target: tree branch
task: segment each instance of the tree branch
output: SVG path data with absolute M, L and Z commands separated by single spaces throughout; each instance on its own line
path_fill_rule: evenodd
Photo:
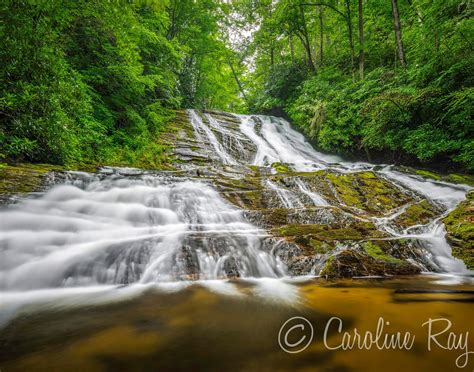
M 299 4 L 299 6 L 323 6 L 327 7 L 331 9 L 337 13 L 341 16 L 347 21 L 347 17 L 344 13 L 339 10 L 334 6 L 329 4 L 323 3 L 302 3 L 304 4 Z

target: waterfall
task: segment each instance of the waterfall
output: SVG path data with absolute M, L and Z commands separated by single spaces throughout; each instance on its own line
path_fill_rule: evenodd
M 315 192 L 309 190 L 302 180 L 297 178 L 296 183 L 300 190 L 310 198 L 314 204 L 314 206 L 328 206 L 329 204 L 322 196 Z
M 276 184 L 270 180 L 266 180 L 266 185 L 277 194 L 278 197 L 285 208 L 299 208 L 303 207 L 303 205 L 299 199 L 293 194 L 289 191 L 280 187 Z
M 284 275 L 285 267 L 278 259 L 261 249 L 264 243 L 265 232 L 246 222 L 241 211 L 229 205 L 210 185 L 196 181 L 167 179 L 154 174 L 115 175 L 106 177 L 76 174 L 71 174 L 68 184 L 56 186 L 38 199 L 27 199 L 0 212 L 0 289 L 5 290 L 20 290 L 69 286 L 141 283 L 191 278 L 198 279 L 216 279 L 230 276 L 253 277 L 276 277 Z
M 236 160 L 228 153 L 224 147 L 218 140 L 212 130 L 205 124 L 200 116 L 193 109 L 188 111 L 190 117 L 191 125 L 192 123 L 197 139 L 201 142 L 209 142 L 211 145 L 215 153 L 221 160 L 225 164 L 237 165 Z
M 244 216 L 244 211 L 235 207 L 223 197 L 209 179 L 201 181 L 190 177 L 178 177 L 126 168 L 105 168 L 96 174 L 69 171 L 67 181 L 40 195 L 30 197 L 0 210 L 0 291 L 158 282 L 168 282 L 196 279 L 206 280 L 238 277 L 247 278 L 277 278 L 289 274 L 285 264 L 274 251 L 279 242 L 266 231 L 249 222 Z M 423 243 L 443 271 L 462 272 L 465 268 L 462 262 L 452 257 L 441 219 L 463 199 L 470 187 L 429 180 L 398 172 L 390 166 L 381 168 L 367 163 L 347 162 L 336 156 L 324 154 L 316 150 L 283 119 L 266 116 L 234 116 L 233 124 L 224 124 L 211 113 L 202 114 L 187 110 L 196 139 L 216 163 L 236 168 L 251 164 L 266 168 L 277 162 L 287 165 L 294 174 L 290 182 L 264 179 L 261 186 L 278 198 L 280 204 L 287 209 L 323 209 L 330 205 L 326 199 L 307 185 L 297 173 L 319 170 L 347 173 L 368 169 L 405 191 L 424 196 L 442 209 L 442 215 L 426 224 L 399 231 L 390 224 L 407 208 L 401 207 L 388 216 L 370 218 L 390 239 L 413 238 Z M 249 149 L 254 149 L 250 162 L 248 156 Z

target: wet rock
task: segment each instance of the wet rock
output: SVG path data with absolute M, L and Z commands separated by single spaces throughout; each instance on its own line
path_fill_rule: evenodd
M 448 216 L 443 219 L 447 232 L 447 238 L 452 246 L 452 252 L 453 256 L 463 260 L 466 265 L 470 270 L 474 269 L 474 191 L 470 191 L 466 196 L 466 200 L 460 203 Z
M 326 262 L 319 275 L 331 279 L 371 276 L 402 275 L 413 275 L 421 272 L 421 268 L 406 261 L 399 260 L 382 253 L 378 250 L 371 247 L 364 251 L 353 249 L 344 250 L 330 257 Z
M 425 199 L 421 201 L 411 205 L 398 217 L 394 221 L 395 224 L 401 227 L 405 228 L 416 225 L 421 225 L 425 224 L 429 222 L 434 218 L 443 212 L 436 206 Z
M 387 236 L 383 232 L 379 231 L 372 222 L 353 221 L 346 224 L 342 223 L 333 225 L 314 224 L 298 225 L 286 225 L 282 227 L 273 229 L 272 231 L 274 235 L 294 239 L 296 237 L 301 241 L 310 241 L 311 239 L 321 241 L 330 241 L 335 240 L 339 241 L 350 240 L 360 240 L 370 238 L 381 238 Z
M 224 263 L 224 271 L 228 279 L 229 278 L 238 278 L 241 276 L 238 268 L 237 261 L 234 257 L 229 257 Z
M 337 208 L 331 207 L 315 207 L 311 208 L 295 209 L 279 208 L 275 208 L 255 210 L 245 211 L 244 214 L 249 221 L 258 226 L 264 228 L 272 228 L 279 227 L 284 225 L 311 224 L 330 225 L 339 223 L 343 224 L 356 220 L 349 215 L 344 213 Z
M 40 192 L 56 183 L 64 180 L 65 176 L 61 166 L 45 164 L 21 164 L 11 165 L 0 162 L 0 205 L 9 203 L 24 195 L 34 192 Z
M 287 262 L 287 268 L 289 273 L 293 276 L 298 276 L 309 275 L 314 274 L 313 270 L 318 260 L 316 256 L 311 256 L 299 255 L 301 256 L 296 256 L 292 259 Z
M 192 277 L 197 278 L 200 272 L 199 262 L 197 254 L 194 248 L 189 245 L 185 245 L 180 249 L 175 258 L 176 265 L 175 268 L 175 273 L 176 277 L 184 279 L 188 279 Z
M 412 200 L 411 196 L 403 192 L 396 186 L 372 172 L 362 172 L 346 174 L 326 173 L 326 177 L 332 184 L 336 192 L 336 197 L 347 206 L 357 208 L 375 216 L 384 216 L 392 210 L 405 204 Z

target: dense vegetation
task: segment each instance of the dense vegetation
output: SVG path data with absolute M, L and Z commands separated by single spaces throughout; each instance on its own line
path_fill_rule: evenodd
M 240 52 L 249 58 L 254 69 L 247 82 L 250 111 L 286 112 L 300 128 L 324 150 L 365 156 L 374 160 L 381 157 L 386 161 L 411 161 L 435 164 L 453 163 L 474 171 L 474 151 L 472 111 L 474 98 L 473 81 L 474 4 L 468 0 L 298 0 L 262 1 L 237 0 L 233 2 L 239 11 L 234 18 L 236 25 L 246 25 L 253 37 L 239 44 Z
M 162 127 L 173 115 L 171 109 L 182 107 L 215 107 L 232 110 L 238 104 L 237 87 L 230 67 L 236 55 L 223 43 L 218 23 L 226 9 L 215 0 L 161 0 L 137 2 L 74 0 L 7 0 L 0 3 L 0 159 L 68 164 L 107 162 L 149 166 L 158 165 L 162 159 L 163 148 L 156 139 Z
M 65 164 L 100 163 L 154 166 L 163 161 L 163 147 L 159 139 L 160 131 L 172 117 L 175 108 L 210 108 L 236 111 L 285 113 L 323 150 L 388 161 L 439 164 L 455 164 L 466 170 L 474 170 L 474 153 L 472 109 L 474 100 L 473 79 L 474 4 L 469 0 L 157 0 L 131 2 L 78 0 L 5 0 L 0 5 L 0 159 Z

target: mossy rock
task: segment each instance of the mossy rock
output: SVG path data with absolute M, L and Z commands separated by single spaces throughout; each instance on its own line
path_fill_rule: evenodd
M 370 222 L 358 222 L 346 226 L 313 224 L 299 225 L 287 225 L 273 230 L 275 235 L 284 237 L 308 235 L 316 236 L 320 238 L 320 240 L 357 240 L 374 236 L 384 236 L 381 232 L 377 230 L 374 224 Z
M 415 174 L 419 175 L 425 178 L 429 178 L 435 180 L 441 180 L 442 178 L 443 177 L 439 174 L 432 171 L 417 169 L 416 171 L 415 169 Z
M 277 162 L 275 163 L 274 163 L 270 166 L 278 173 L 285 174 L 290 172 L 289 167 L 286 165 L 282 163 Z
M 447 232 L 447 238 L 452 247 L 452 252 L 453 256 L 463 260 L 466 265 L 469 269 L 474 269 L 474 191 L 471 191 L 467 196 L 465 201 L 461 202 L 448 216 L 443 219 Z
M 395 224 L 404 228 L 420 224 L 425 224 L 436 217 L 440 212 L 435 206 L 425 199 L 420 202 L 411 205 L 398 217 L 394 221 Z
M 454 173 L 446 174 L 438 173 L 434 171 L 422 170 L 416 169 L 418 170 L 414 170 L 414 173 L 424 178 L 431 179 L 438 181 L 442 181 L 449 182 L 457 184 L 465 184 L 470 186 L 474 186 L 474 176 L 466 174 L 460 174 Z
M 381 216 L 386 214 L 393 209 L 401 206 L 412 200 L 410 196 L 404 193 L 393 184 L 379 177 L 373 172 L 368 171 L 348 174 L 327 173 L 326 177 L 332 184 L 337 194 L 337 196 L 346 206 L 357 208 L 375 216 Z
M 350 215 L 342 213 L 339 208 L 331 207 L 313 207 L 311 208 L 294 209 L 280 208 L 274 208 L 251 210 L 246 211 L 245 214 L 248 220 L 256 225 L 263 228 L 267 228 L 271 229 L 280 227 L 286 225 L 329 225 L 336 226 L 334 225 L 344 226 L 351 223 L 357 222 L 357 220 Z
M 449 182 L 461 184 L 465 184 L 474 187 L 474 176 L 470 175 L 462 174 L 457 174 L 451 173 L 446 176 L 445 180 Z
M 9 165 L 4 163 L 0 163 L 0 194 L 7 196 L 15 194 L 26 194 L 37 190 L 41 185 L 43 179 L 49 172 L 56 171 L 62 171 L 65 169 L 61 166 L 46 164 L 23 164 Z
M 450 174 L 442 173 L 438 172 L 434 170 L 420 169 L 404 166 L 399 169 L 410 174 L 416 174 L 424 178 L 433 180 L 438 181 L 443 181 L 458 184 L 463 184 L 471 186 L 474 186 L 474 176 L 468 174 L 448 173 Z
M 314 248 L 314 252 L 318 254 L 327 254 L 331 252 L 335 249 L 335 245 L 327 242 L 313 239 L 309 238 L 309 245 Z
M 376 249 L 371 246 L 367 248 L 371 254 L 352 249 L 346 249 L 330 257 L 326 262 L 323 268 L 320 272 L 320 276 L 333 279 L 371 276 L 402 275 L 415 275 L 421 272 L 420 268 L 406 261 L 396 259 L 392 257 L 387 258 L 384 254 L 380 254 Z
M 255 168 L 248 168 L 250 172 L 246 173 L 243 178 L 235 179 L 220 177 L 214 180 L 215 184 L 221 188 L 224 187 L 222 194 L 229 202 L 242 209 L 253 210 L 265 208 L 265 200 L 263 193 L 264 190 L 261 184 L 261 177 L 259 173 L 259 167 Z
M 317 224 L 292 224 L 283 226 L 272 230 L 273 235 L 285 238 L 288 241 L 296 243 L 306 254 L 326 253 L 334 248 L 339 242 L 348 242 L 385 237 L 384 233 L 376 229 L 375 225 L 370 222 L 355 221 L 347 224 L 335 224 L 331 225 Z M 327 246 L 331 246 L 331 249 Z
M 398 264 L 403 264 L 403 261 L 399 259 L 387 254 L 377 245 L 370 241 L 363 243 L 363 247 L 366 253 L 371 257 L 377 260 L 380 260 L 386 262 Z

